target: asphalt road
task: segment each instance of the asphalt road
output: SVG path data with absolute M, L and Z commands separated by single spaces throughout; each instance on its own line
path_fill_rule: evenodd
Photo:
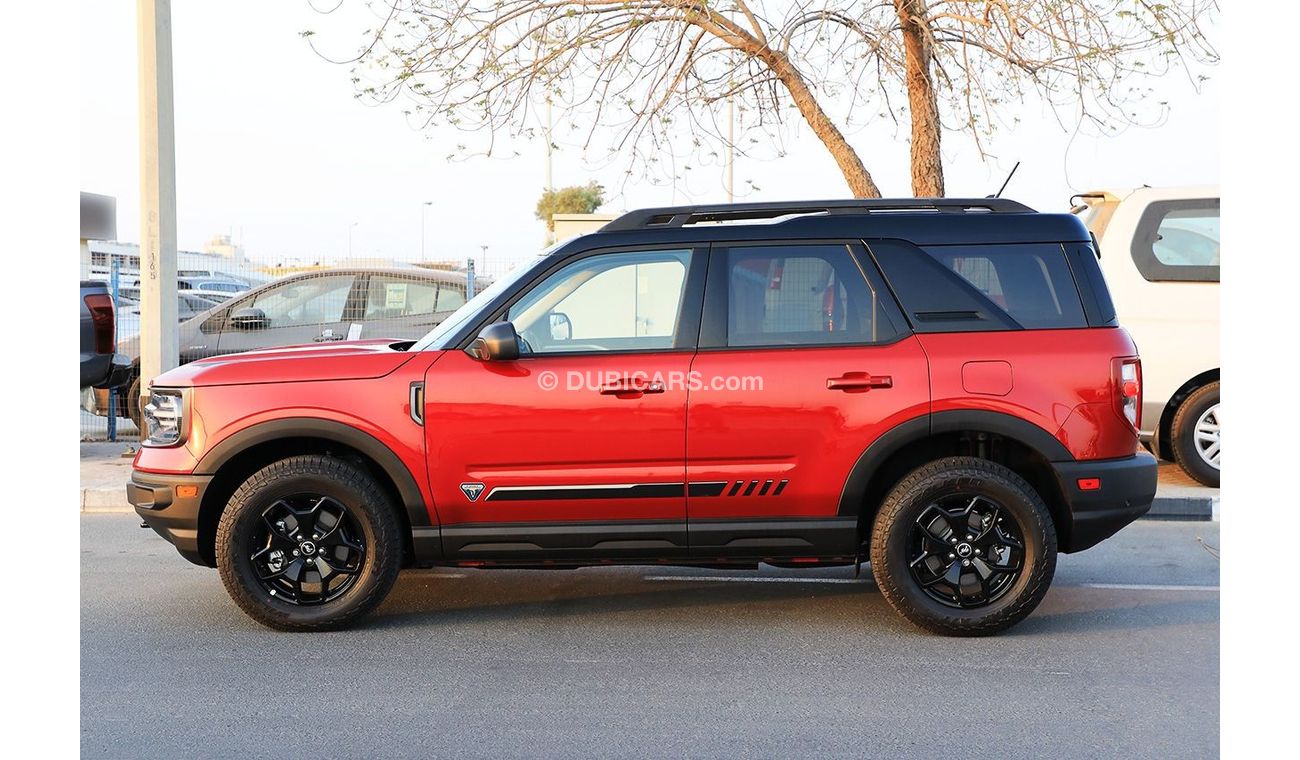
M 245 617 L 226 596 L 215 571 L 192 566 L 129 515 L 84 515 L 81 539 L 81 738 L 84 757 L 789 757 L 798 755 L 888 757 L 1212 757 L 1218 753 L 1219 564 L 1195 539 L 1218 545 L 1218 524 L 1141 522 L 1087 553 L 1062 557 L 1054 586 L 1036 613 L 1010 632 L 991 639 L 948 639 L 924 634 L 896 617 L 867 577 L 853 581 L 851 569 L 716 571 L 664 568 L 595 568 L 572 571 L 417 571 L 404 573 L 390 597 L 359 629 L 309 636 L 269 632 Z

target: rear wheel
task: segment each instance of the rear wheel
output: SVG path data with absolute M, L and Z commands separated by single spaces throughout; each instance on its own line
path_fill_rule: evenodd
M 889 493 L 875 518 L 870 549 L 871 567 L 884 597 L 900 614 L 917 625 L 943 635 L 973 636 L 993 634 L 1014 625 L 1032 612 L 1046 593 L 1054 573 L 1057 550 L 1055 530 L 1044 502 L 1028 483 L 1007 468 L 987 460 L 953 456 L 924 465 L 904 477 Z
M 327 456 L 305 455 L 278 461 L 253 474 L 234 494 L 219 523 L 216 544 L 218 566 L 223 583 L 234 601 L 255 620 L 274 629 L 299 631 L 344 628 L 378 604 L 390 590 L 400 569 L 402 545 L 393 506 L 381 487 L 366 472 L 351 463 Z
M 1220 384 L 1216 381 L 1197 390 L 1180 405 L 1171 424 L 1172 448 L 1176 463 L 1194 479 L 1205 485 L 1217 488 L 1220 484 L 1220 422 L 1219 411 Z

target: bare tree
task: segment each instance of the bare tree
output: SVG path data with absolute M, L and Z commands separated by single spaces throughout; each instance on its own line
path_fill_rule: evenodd
M 498 134 L 536 136 L 534 107 L 549 102 L 569 121 L 577 143 L 590 153 L 603 145 L 607 154 L 651 175 L 680 144 L 699 152 L 726 140 L 718 108 L 731 99 L 748 118 L 748 128 L 767 137 L 733 147 L 743 153 L 780 145 L 791 110 L 821 139 L 856 197 L 879 197 L 880 190 L 844 131 L 878 118 L 910 118 L 913 193 L 926 196 L 944 195 L 941 138 L 944 129 L 968 133 L 984 157 L 984 140 L 1002 124 L 1003 111 L 1031 91 L 1059 112 L 1062 122 L 1088 122 L 1106 129 L 1163 118 L 1163 104 L 1151 104 L 1139 80 L 1181 67 L 1198 84 L 1197 66 L 1218 61 L 1201 25 L 1216 8 L 1214 0 L 879 0 L 852 2 L 813 0 L 371 0 L 377 20 L 358 52 L 335 62 L 352 64 L 359 97 L 378 104 L 405 98 L 408 114 L 420 127 L 442 122 L 486 136 L 489 153 Z

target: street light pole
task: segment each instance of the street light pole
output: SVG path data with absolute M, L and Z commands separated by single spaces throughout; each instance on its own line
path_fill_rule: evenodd
M 140 235 L 140 387 L 142 407 L 148 398 L 150 382 L 158 375 L 179 365 L 177 278 L 177 247 L 174 116 L 170 0 L 137 0 L 139 89 L 141 214 Z
M 431 205 L 433 201 L 425 201 L 421 207 L 421 237 L 420 256 L 421 262 L 425 261 L 425 226 L 426 212 Z
M 485 244 L 480 246 L 482 251 L 482 266 L 485 275 L 487 272 L 487 253 L 489 246 Z

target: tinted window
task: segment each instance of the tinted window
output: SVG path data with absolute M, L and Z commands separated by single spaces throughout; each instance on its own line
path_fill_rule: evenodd
M 438 284 L 434 281 L 409 279 L 400 277 L 372 275 L 369 280 L 368 294 L 364 315 L 367 320 L 394 318 L 428 314 L 435 310 Z
M 935 246 L 924 251 L 904 241 L 875 241 L 869 246 L 918 332 L 974 331 L 1023 328 L 1032 329 L 1070 328 L 1087 326 L 1078 291 L 1061 245 L 1035 244 L 975 246 Z
M 507 316 L 526 343 L 528 352 L 535 353 L 668 349 L 673 347 L 682 301 L 690 252 L 686 250 L 603 254 L 585 258 L 568 265 L 548 277 L 510 308 Z
M 251 306 L 263 311 L 271 328 L 341 322 L 353 281 L 353 275 L 321 275 L 294 280 L 266 290 L 254 297 Z
M 731 248 L 726 251 L 728 279 L 727 346 L 811 345 L 868 343 L 891 340 L 897 332 L 881 311 L 877 292 L 872 288 L 846 246 L 840 245 L 814 246 L 768 246 Z
M 1155 202 L 1149 205 L 1139 221 L 1133 244 L 1133 259 L 1143 277 L 1150 281 L 1219 281 L 1220 250 L 1220 212 L 1218 199 Z
M 1032 329 L 1070 328 L 1087 326 L 1078 292 L 1062 249 L 1059 245 L 1002 245 L 998 246 L 945 246 L 926 249 L 929 254 L 978 290 L 1021 326 Z

